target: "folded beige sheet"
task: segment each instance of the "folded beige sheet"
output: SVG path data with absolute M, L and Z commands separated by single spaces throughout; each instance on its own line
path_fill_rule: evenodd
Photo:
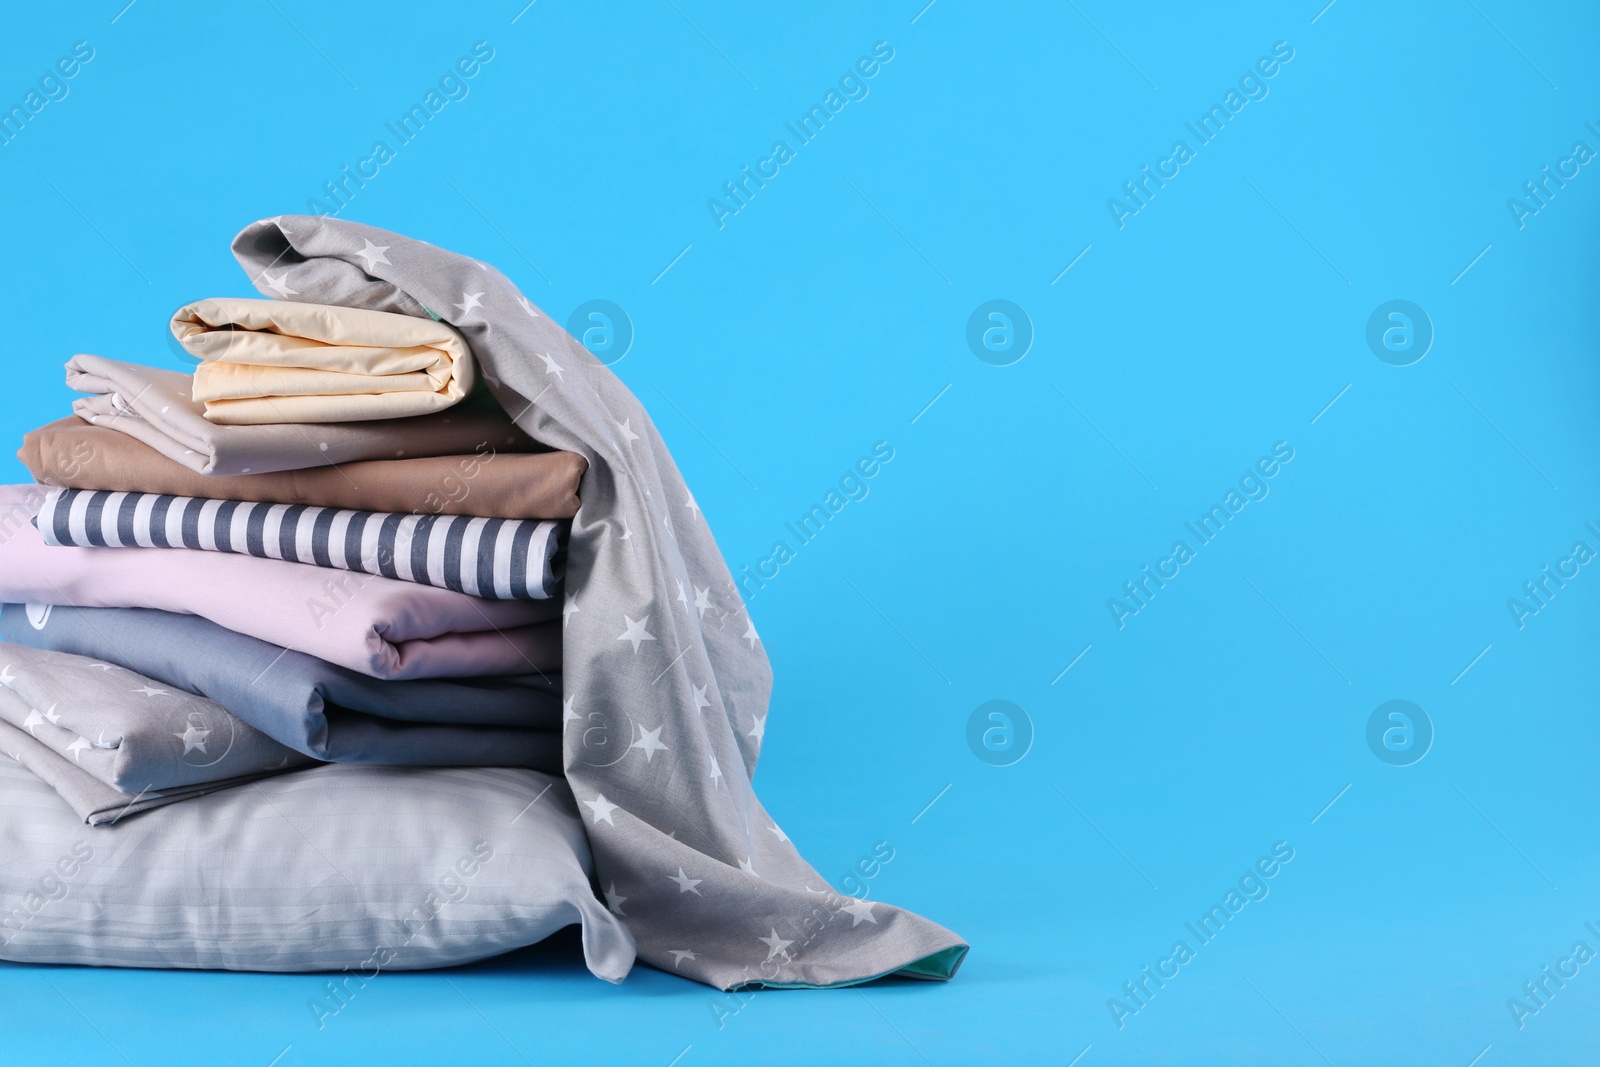
M 464 340 L 452 327 L 430 319 L 355 308 L 261 299 L 217 298 L 193 302 L 174 313 L 170 329 L 186 351 L 201 361 L 194 374 L 192 399 L 205 405 L 205 419 L 221 425 L 358 422 L 423 415 L 452 406 L 470 394 L 476 378 L 474 360 Z

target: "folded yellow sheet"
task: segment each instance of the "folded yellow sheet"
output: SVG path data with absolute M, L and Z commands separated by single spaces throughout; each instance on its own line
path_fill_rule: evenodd
M 170 329 L 185 350 L 202 361 L 193 375 L 193 400 L 205 405 L 205 418 L 214 424 L 241 425 L 356 422 L 422 415 L 452 406 L 470 394 L 476 379 L 474 360 L 463 338 L 451 327 L 431 319 L 346 307 L 250 298 L 217 298 L 193 302 L 174 313 Z

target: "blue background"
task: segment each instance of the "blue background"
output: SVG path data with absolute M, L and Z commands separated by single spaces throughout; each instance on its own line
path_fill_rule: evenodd
M 1588 164 L 1520 228 L 1506 202 L 1580 140 L 1600 150 L 1593 5 L 1470 0 L 1203 5 L 977 4 L 968 0 L 770 5 L 689 0 L 421 5 L 257 0 L 230 6 L 118 0 L 10 12 L 0 46 L 0 102 L 9 107 L 81 39 L 96 56 L 0 153 L 0 285 L 8 308 L 0 423 L 7 441 L 68 409 L 60 364 L 77 350 L 176 366 L 163 337 L 171 309 L 199 296 L 251 293 L 226 244 L 243 224 L 301 211 L 480 39 L 495 57 L 341 212 L 496 263 L 558 319 L 592 298 L 624 307 L 637 337 L 616 369 L 656 416 L 734 568 L 753 563 L 878 440 L 896 457 L 750 604 L 777 672 L 760 794 L 809 859 L 838 885 L 882 841 L 895 852 L 867 889 L 957 929 L 974 949 L 954 982 L 756 994 L 744 1003 L 645 967 L 616 989 L 586 975 L 570 937 L 454 973 L 384 975 L 319 1032 L 306 1006 L 319 977 L 0 967 L 5 1064 L 670 1063 L 1483 1064 L 1593 1063 L 1600 964 L 1589 964 L 1519 1030 L 1506 1002 L 1600 925 L 1594 762 L 1600 567 L 1590 564 L 1520 629 L 1506 602 L 1581 539 L 1600 550 L 1595 283 L 1600 166 Z M 1295 450 L 1269 487 L 1119 630 L 1106 604 L 1281 440 Z M 1295 849 L 1269 888 L 1119 1029 L 1106 1002 L 1170 948 L 1277 841 Z M 1295 57 L 1120 230 L 1105 203 L 1224 95 L 1279 40 Z M 706 204 L 882 40 L 895 58 L 720 230 Z M 978 359 L 965 340 L 969 314 L 991 298 L 1023 307 L 1036 337 L 1024 359 L 1003 368 Z M 1367 317 L 1392 298 L 1420 304 L 1436 334 L 1422 361 L 1397 368 L 1368 348 Z M 1421 761 L 1396 768 L 1368 748 L 1367 717 L 1395 698 L 1416 702 L 1436 733 Z M 1022 707 L 1034 738 L 1019 762 L 993 767 L 968 748 L 968 716 L 994 698 Z

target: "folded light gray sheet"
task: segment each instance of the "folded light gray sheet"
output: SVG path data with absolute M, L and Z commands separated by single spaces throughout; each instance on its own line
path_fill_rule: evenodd
M 131 669 L 169 686 L 204 695 L 259 731 L 301 754 L 332 762 L 422 766 L 513 766 L 560 773 L 560 675 L 459 680 L 382 681 L 230 630 L 200 617 L 139 608 L 88 608 L 11 604 L 0 606 L 0 638 L 6 642 L 69 653 Z
M 282 769 L 311 761 L 232 715 L 212 701 L 115 664 L 93 658 L 13 644 L 0 644 L 0 719 L 25 732 L 71 766 L 126 794 L 191 786 Z
M 33 963 L 274 971 L 333 971 L 338 989 L 352 995 L 384 972 L 463 964 L 534 943 L 560 928 L 581 922 L 585 960 L 598 977 L 618 982 L 633 964 L 634 944 L 625 926 L 596 898 L 589 884 L 593 866 L 571 793 L 561 781 L 532 771 L 501 769 L 401 769 L 323 765 L 200 797 L 150 815 L 91 831 L 49 787 L 9 759 L 0 758 L 0 958 Z M 341 1001 L 319 997 L 310 1008 L 315 1022 L 337 1012 Z
M 8 756 L 56 794 L 83 822 L 93 826 L 111 825 L 128 816 L 255 780 L 263 775 L 249 776 L 169 789 L 146 789 L 135 792 L 122 791 L 105 783 L 4 719 L 0 719 L 0 754 Z M 10 694 L 0 695 L 0 703 L 4 703 Z
M 341 424 L 214 425 L 204 417 L 204 404 L 193 400 L 191 375 L 80 353 L 66 364 L 66 385 L 88 395 L 73 402 L 73 412 L 90 423 L 125 433 L 201 474 L 235 475 L 323 467 L 348 461 L 466 455 L 487 447 L 502 451 L 538 451 L 497 405 L 476 397 L 443 412 L 416 417 Z

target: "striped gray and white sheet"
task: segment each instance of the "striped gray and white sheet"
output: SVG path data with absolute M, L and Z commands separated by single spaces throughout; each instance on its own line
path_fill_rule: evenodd
M 312 506 L 202 499 L 169 495 L 60 488 L 48 491 L 35 522 L 48 546 L 132 548 L 183 548 L 244 554 L 370 574 L 444 588 L 489 599 L 547 599 L 556 591 L 554 563 L 564 524 L 552 521 L 368 512 Z

